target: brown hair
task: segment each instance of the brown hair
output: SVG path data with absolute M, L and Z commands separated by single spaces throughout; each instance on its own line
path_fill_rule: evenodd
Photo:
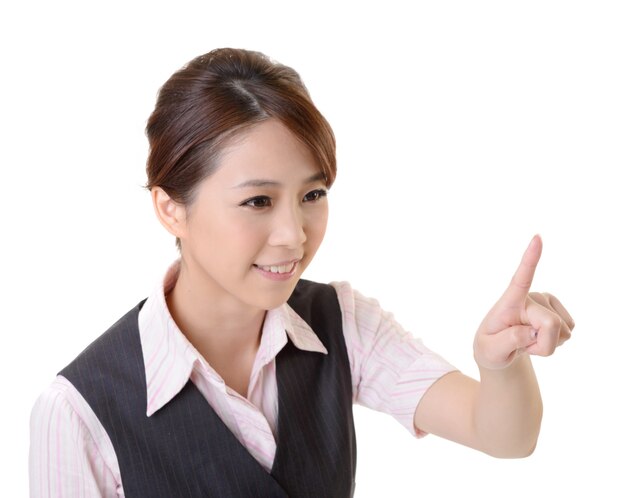
M 300 140 L 308 147 L 325 176 L 326 186 L 331 187 L 336 175 L 335 139 L 331 127 L 315 106 L 298 73 L 291 68 L 275 62 L 261 53 L 240 49 L 225 48 L 214 50 L 193 60 L 171 76 L 159 91 L 156 106 L 147 123 L 146 130 L 150 146 L 147 164 L 147 189 L 159 186 L 174 200 L 188 206 L 193 202 L 196 189 L 199 183 L 215 171 L 220 153 L 234 135 L 248 127 L 271 118 L 278 119 Z

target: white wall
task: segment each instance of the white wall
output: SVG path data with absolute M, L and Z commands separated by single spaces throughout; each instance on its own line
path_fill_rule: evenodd
M 377 297 L 410 330 L 468 374 L 476 375 L 471 348 L 474 330 L 507 283 L 533 233 L 542 233 L 544 250 L 534 287 L 558 295 L 577 321 L 575 337 L 552 357 L 535 360 L 545 404 L 543 431 L 536 453 L 526 460 L 500 461 L 431 436 L 417 442 L 390 418 L 356 408 L 359 449 L 357 496 L 485 496 L 612 495 L 623 489 L 621 456 L 626 442 L 623 370 L 626 255 L 624 182 L 626 114 L 625 11 L 622 3 L 605 1 L 427 2 L 414 4 L 392 0 L 343 7 L 323 2 L 170 2 L 27 2 L 0 7 L 2 263 L 2 409 L 0 467 L 5 469 L 4 486 L 14 497 L 27 494 L 28 419 L 32 403 L 61 367 L 150 290 L 175 254 L 173 243 L 153 217 L 148 194 L 142 190 L 147 143 L 143 131 L 159 86 L 184 62 L 219 45 L 257 49 L 299 70 L 338 138 L 339 176 L 330 198 L 332 212 L 328 237 L 306 277 L 323 281 L 348 280 L 363 293 Z

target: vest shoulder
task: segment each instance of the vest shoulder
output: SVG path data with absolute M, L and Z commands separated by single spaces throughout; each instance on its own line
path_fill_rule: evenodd
M 144 299 L 133 308 L 126 313 L 90 344 L 58 374 L 66 376 L 75 366 L 83 364 L 90 364 L 95 360 L 109 354 L 115 354 L 115 350 L 123 346 L 120 341 L 132 334 L 135 330 L 138 331 L 138 318 L 139 312 L 146 300 Z
M 336 294 L 336 292 L 332 285 L 313 281 L 304 279 L 300 279 L 297 284 L 292 294 L 292 295 L 296 295 L 305 293 L 316 294 Z
M 325 284 L 303 279 L 300 279 L 297 284 L 288 301 L 289 306 L 313 306 L 321 304 L 332 305 L 338 304 L 337 294 L 334 288 L 329 284 Z

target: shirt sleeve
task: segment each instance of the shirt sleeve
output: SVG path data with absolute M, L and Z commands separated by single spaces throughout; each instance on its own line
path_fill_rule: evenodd
M 29 476 L 31 498 L 58 498 L 63 497 L 80 498 L 95 497 L 108 498 L 124 496 L 116 456 L 108 435 L 87 403 L 68 380 L 60 376 L 43 392 L 36 402 L 31 412 L 30 427 Z
M 427 348 L 420 339 L 414 337 L 397 323 L 392 314 L 383 310 L 375 299 L 368 298 L 351 288 L 348 282 L 334 282 L 330 284 L 336 289 L 343 318 L 343 330 L 351 369 L 353 388 L 353 402 L 391 415 L 416 437 L 423 437 L 426 433 L 414 427 L 413 419 L 416 408 L 423 395 L 433 383 L 444 375 L 456 369 L 440 356 Z

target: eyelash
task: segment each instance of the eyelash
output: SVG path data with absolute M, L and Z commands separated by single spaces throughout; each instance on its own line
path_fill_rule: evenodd
M 256 196 L 246 200 L 239 205 L 246 206 L 250 207 L 254 209 L 261 209 L 271 207 L 271 198 L 267 196 Z M 307 193 L 304 197 L 305 202 L 315 202 L 320 200 L 327 195 L 327 191 L 324 189 L 317 189 Z M 306 198 L 312 195 L 316 196 L 314 199 L 306 200 Z M 253 203 L 259 202 L 259 201 L 264 202 L 264 205 L 256 205 Z
M 310 192 L 305 195 L 305 198 L 310 195 L 313 194 L 315 195 L 315 198 L 307 202 L 313 202 L 321 200 L 323 197 L 327 196 L 327 190 L 323 189 L 317 189 Z

